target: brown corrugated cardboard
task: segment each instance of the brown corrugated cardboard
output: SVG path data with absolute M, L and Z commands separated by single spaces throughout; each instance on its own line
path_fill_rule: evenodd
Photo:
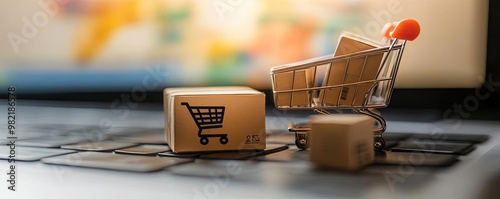
M 331 65 L 325 76 L 325 81 L 323 82 L 323 86 L 333 86 L 341 84 L 352 83 L 369 80 L 375 80 L 383 55 L 381 54 L 369 56 L 366 60 L 362 58 L 351 59 L 348 63 L 344 61 L 337 62 Z M 330 89 L 320 92 L 320 101 L 326 105 L 337 106 L 359 106 L 363 105 L 365 97 L 373 83 L 367 83 Z M 334 56 L 340 56 L 358 52 L 374 48 L 381 47 L 381 45 L 375 42 L 351 33 L 344 33 L 341 37 Z
M 208 151 L 231 150 L 264 150 L 266 146 L 265 135 L 265 95 L 261 92 L 255 90 L 248 87 L 205 87 L 201 88 L 168 88 L 164 90 L 165 131 L 166 141 L 174 152 L 189 152 Z
M 310 156 L 310 160 L 314 163 L 322 167 L 351 171 L 357 170 L 365 166 L 370 164 L 374 161 L 373 134 L 372 130 L 374 125 L 374 121 L 370 116 L 351 114 L 336 114 L 338 115 L 324 116 L 317 115 L 310 118 L 311 127 L 310 140 L 311 138 Z
M 298 70 L 294 72 L 288 72 L 276 74 L 274 77 L 275 91 L 283 91 L 287 90 L 309 88 L 312 84 L 312 70 Z M 303 106 L 308 106 L 310 103 L 310 98 L 309 91 L 299 91 L 297 92 L 278 93 L 276 96 L 278 98 L 276 99 L 278 107 Z

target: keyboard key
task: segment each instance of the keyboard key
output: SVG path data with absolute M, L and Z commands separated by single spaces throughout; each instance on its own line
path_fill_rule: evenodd
M 75 144 L 61 146 L 61 148 L 68 149 L 80 150 L 91 151 L 109 151 L 134 146 L 138 144 L 109 141 L 103 141 L 101 142 L 87 142 Z
M 465 143 L 443 142 L 421 141 L 402 141 L 396 146 L 390 149 L 394 152 L 417 152 L 432 153 L 447 154 L 460 155 L 464 155 L 470 152 L 475 149 L 475 145 L 470 143 Z
M 61 155 L 77 152 L 73 150 L 55 149 L 48 148 L 26 147 L 16 146 L 15 150 L 15 157 L 16 161 L 37 161 L 43 158 Z M 8 160 L 10 155 L 11 155 L 11 150 L 9 146 L 0 146 L 0 159 Z
M 308 159 L 308 150 L 300 150 L 296 148 L 292 148 L 294 149 L 289 149 L 274 153 L 258 157 L 258 160 L 265 161 L 290 162 L 288 161 L 307 161 Z
M 111 136 L 106 134 L 98 129 L 81 129 L 79 130 L 69 131 L 66 133 L 67 135 L 68 136 L 85 138 L 86 140 L 93 141 L 103 141 L 109 139 L 110 139 Z
M 140 155 L 152 155 L 152 154 L 156 155 L 156 154 L 164 152 L 169 151 L 171 150 L 169 146 L 163 145 L 138 145 L 140 146 L 131 147 L 120 149 L 115 150 L 115 153 L 135 154 Z
M 86 138 L 78 137 L 58 136 L 52 136 L 54 137 L 44 138 L 35 139 L 21 140 L 17 141 L 17 145 L 21 146 L 42 147 L 53 148 L 57 148 L 63 145 L 73 144 L 76 143 L 83 142 L 87 140 Z
M 434 154 L 418 152 L 410 152 L 412 153 L 404 152 L 392 152 L 386 151 L 388 152 L 377 152 L 375 158 L 374 165 L 396 165 L 427 166 L 437 167 L 446 166 L 450 166 L 458 161 L 458 156 L 454 155 L 438 154 Z
M 113 139 L 117 141 L 124 142 L 136 143 L 141 144 L 167 144 L 165 136 L 163 131 L 162 129 L 160 130 L 148 131 L 146 132 L 136 133 L 132 135 L 118 136 L 114 137 Z
M 158 129 L 153 129 L 139 128 L 121 127 L 115 127 L 107 129 L 106 129 L 105 133 L 108 135 L 120 137 L 121 136 L 131 136 L 138 133 L 144 132 L 155 131 L 155 130 L 158 131 Z
M 389 132 L 384 132 L 382 135 L 385 141 L 400 141 L 408 139 L 409 137 L 413 135 L 414 134 L 409 133 L 405 133 Z
M 167 167 L 193 161 L 193 159 L 165 158 L 158 157 L 142 156 L 118 154 L 94 152 L 80 152 L 78 153 L 42 159 L 42 163 L 52 164 L 84 167 L 106 169 L 127 171 L 140 172 L 148 172 L 160 170 Z
M 482 143 L 486 142 L 489 138 L 489 135 L 480 135 L 482 134 L 477 135 L 471 134 L 438 134 L 434 135 L 428 134 L 415 134 L 411 136 L 411 139 L 425 140 L 444 141 L 456 142 L 477 143 Z

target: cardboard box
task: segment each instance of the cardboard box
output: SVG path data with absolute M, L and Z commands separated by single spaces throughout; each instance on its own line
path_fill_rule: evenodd
M 365 58 L 350 59 L 348 66 L 346 61 L 337 62 L 331 65 L 325 76 L 325 81 L 323 82 L 323 86 L 331 86 L 350 83 L 354 83 L 362 81 L 371 80 L 375 79 L 383 57 L 383 53 L 379 55 L 373 55 L 368 57 L 365 64 Z M 366 95 L 374 83 L 364 83 L 366 84 L 361 84 L 342 87 L 325 90 L 320 91 L 319 100 L 326 105 L 335 106 L 362 106 Z M 379 47 L 383 46 L 382 45 L 370 40 L 351 33 L 343 33 L 340 39 L 336 50 L 334 56 L 340 56 L 354 53 Z
M 311 128 L 310 139 L 311 143 L 310 150 L 310 160 L 319 166 L 329 168 L 351 171 L 357 170 L 370 164 L 374 161 L 373 135 L 372 131 L 375 123 L 374 119 L 366 115 L 352 114 L 335 114 L 337 115 L 325 116 L 316 115 L 310 118 Z
M 166 88 L 163 93 L 164 97 L 165 131 L 166 140 L 173 152 L 190 152 L 209 151 L 232 150 L 264 150 L 266 146 L 265 133 L 265 94 L 248 87 L 205 87 L 203 88 Z
M 295 71 L 295 78 L 294 76 L 294 71 L 276 74 L 274 76 L 275 91 L 282 91 L 296 89 L 309 88 L 312 86 L 313 72 L 315 71 L 308 69 Z M 310 105 L 310 91 L 298 91 L 296 92 L 279 93 L 276 95 L 277 107 L 289 107 L 291 106 L 306 107 Z

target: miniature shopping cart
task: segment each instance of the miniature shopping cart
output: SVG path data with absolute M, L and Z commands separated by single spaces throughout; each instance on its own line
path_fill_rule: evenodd
M 207 129 L 211 129 L 222 128 L 223 118 L 224 118 L 225 106 L 190 106 L 188 102 L 183 102 L 180 104 L 186 106 L 197 126 L 199 130 L 198 132 L 198 136 L 202 145 L 207 145 L 209 142 L 209 137 L 220 137 L 219 142 L 222 144 L 227 144 L 228 142 L 227 134 L 202 134 L 202 130 Z
M 419 23 L 412 19 L 406 19 L 396 23 L 391 23 L 386 25 L 383 30 L 383 36 L 387 38 L 387 46 L 377 47 L 340 56 L 329 55 L 308 60 L 274 67 L 270 70 L 272 81 L 273 94 L 275 106 L 281 110 L 312 110 L 320 114 L 329 114 L 328 109 L 340 112 L 344 109 L 349 109 L 354 112 L 370 116 L 376 120 L 374 128 L 374 150 L 381 150 L 386 146 L 382 134 L 386 129 L 386 123 L 384 119 L 376 108 L 383 108 L 389 105 L 398 69 L 407 40 L 413 41 L 418 35 L 420 31 Z M 301 149 L 306 149 L 309 145 L 308 132 L 311 130 L 309 124 L 292 124 L 289 125 L 289 131 L 295 133 L 295 143 Z M 372 78 L 362 77 L 367 70 L 374 70 Z M 355 66 L 358 74 L 353 82 L 352 72 Z

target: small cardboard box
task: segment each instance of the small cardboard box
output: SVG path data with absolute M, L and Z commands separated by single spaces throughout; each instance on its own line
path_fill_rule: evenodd
M 314 163 L 322 167 L 351 171 L 357 170 L 365 166 L 370 164 L 374 161 L 373 134 L 372 130 L 374 126 L 374 119 L 368 116 L 353 114 L 338 114 L 329 116 L 314 116 L 310 118 L 311 128 L 310 138 L 311 143 L 310 152 L 310 160 Z
M 300 70 L 276 74 L 274 77 L 275 91 L 281 91 L 297 89 L 310 88 L 313 82 L 312 83 L 313 70 L 307 69 L 303 69 L 305 70 Z M 291 107 L 295 106 L 302 107 L 310 105 L 310 91 L 296 91 L 294 92 L 279 93 L 276 95 L 277 107 Z
M 323 86 L 331 86 L 350 83 L 354 83 L 362 81 L 371 80 L 375 79 L 383 57 L 383 53 L 378 55 L 372 55 L 367 58 L 366 63 L 364 58 L 351 59 L 348 64 L 346 61 L 337 62 L 331 65 L 325 76 L 327 81 L 323 82 Z M 319 100 L 327 105 L 340 106 L 362 106 L 366 95 L 374 83 L 361 84 L 334 88 L 323 91 L 320 92 Z M 358 52 L 365 50 L 381 47 L 382 45 L 370 40 L 351 33 L 346 32 L 341 36 L 336 50 L 334 56 L 340 56 Z
M 163 93 L 164 97 L 165 131 L 166 140 L 173 152 L 192 152 L 209 151 L 232 150 L 264 150 L 266 146 L 265 133 L 265 94 L 248 87 L 194 87 L 192 88 L 166 88 Z

